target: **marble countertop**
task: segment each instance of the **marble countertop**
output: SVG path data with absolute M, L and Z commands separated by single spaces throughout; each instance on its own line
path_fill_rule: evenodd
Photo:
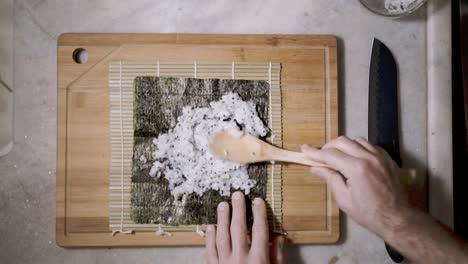
M 423 8 L 410 16 L 395 20 L 381 17 L 371 13 L 356 0 L 270 0 L 214 0 L 206 1 L 154 0 L 114 1 L 105 0 L 91 1 L 68 0 L 64 1 L 40 0 L 15 1 L 14 10 L 14 87 L 15 91 L 14 108 L 15 145 L 11 153 L 0 159 L 0 207 L 3 215 L 0 219 L 0 258 L 11 263 L 204 263 L 204 249 L 200 247 L 177 248 L 103 249 L 64 249 L 55 245 L 55 175 L 56 140 L 56 44 L 58 36 L 65 32 L 200 33 L 299 34 L 332 34 L 337 36 L 339 41 L 340 132 L 351 137 L 367 136 L 367 102 L 369 59 L 372 40 L 375 36 L 385 43 L 393 52 L 399 65 L 402 138 L 402 152 L 405 165 L 418 169 L 418 173 L 426 173 L 427 159 L 428 33 L 427 12 L 439 12 L 437 8 Z M 381 240 L 346 217 L 342 217 L 342 238 L 336 245 L 287 246 L 286 257 L 291 263 L 390 263 Z M 447 63 L 443 57 L 437 60 L 442 63 Z

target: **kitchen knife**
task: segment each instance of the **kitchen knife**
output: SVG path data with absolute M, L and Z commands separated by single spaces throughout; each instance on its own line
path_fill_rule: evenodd
M 397 67 L 393 56 L 389 49 L 380 41 L 374 38 L 371 55 L 369 79 L 368 124 L 368 138 L 371 143 L 378 145 L 387 151 L 397 164 L 401 167 L 399 140 L 398 109 L 397 76 Z M 405 259 L 402 255 L 389 245 L 385 243 L 388 254 L 395 263 L 400 263 Z

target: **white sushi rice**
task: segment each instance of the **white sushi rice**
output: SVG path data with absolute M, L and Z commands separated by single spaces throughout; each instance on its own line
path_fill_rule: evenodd
M 255 105 L 252 101 L 247 102 L 243 101 L 238 94 L 230 93 L 223 96 L 220 101 L 212 102 L 209 107 L 195 108 L 188 106 L 183 108 L 182 115 L 178 118 L 176 126 L 153 140 L 157 150 L 152 153 L 153 164 L 149 174 L 153 177 L 159 178 L 162 174 L 168 181 L 172 195 L 178 199 L 182 196 L 193 193 L 200 195 L 209 190 L 214 190 L 225 196 L 229 196 L 231 189 L 242 189 L 247 195 L 256 183 L 255 180 L 249 178 L 246 165 L 235 162 L 221 160 L 210 153 L 208 149 L 208 145 L 211 135 L 221 131 L 228 131 L 239 136 L 246 132 L 256 136 L 266 136 L 268 129 L 257 114 Z
M 385 7 L 390 14 L 402 14 L 407 12 L 416 5 L 418 5 L 425 0 L 385 0 Z

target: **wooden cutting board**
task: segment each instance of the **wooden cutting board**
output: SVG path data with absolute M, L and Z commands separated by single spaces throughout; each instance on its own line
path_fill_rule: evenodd
M 336 40 L 333 36 L 279 35 L 192 35 L 170 34 L 112 34 L 68 33 L 60 36 L 58 42 L 57 125 L 56 236 L 57 244 L 64 247 L 164 246 L 193 245 L 204 245 L 204 239 L 194 232 L 176 232 L 170 237 L 157 236 L 152 232 L 137 232 L 132 235 L 118 234 L 112 237 L 109 227 L 109 176 L 110 158 L 109 95 L 108 78 L 110 61 L 148 61 L 251 62 L 281 62 L 281 85 L 283 132 L 283 147 L 296 151 L 303 142 L 318 147 L 337 136 L 338 128 L 337 57 Z M 306 167 L 295 165 L 283 165 L 283 226 L 289 242 L 300 244 L 311 243 L 333 243 L 339 239 L 339 211 L 326 184 L 316 176 L 311 175 Z M 78 49 L 85 49 L 89 55 L 89 60 L 83 64 L 75 62 L 73 54 Z

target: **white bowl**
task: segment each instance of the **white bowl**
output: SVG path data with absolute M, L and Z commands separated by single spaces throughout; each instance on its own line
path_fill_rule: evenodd
M 404 16 L 413 12 L 423 5 L 427 0 L 359 0 L 366 8 L 375 13 L 384 16 L 389 17 L 393 17 L 395 18 Z

